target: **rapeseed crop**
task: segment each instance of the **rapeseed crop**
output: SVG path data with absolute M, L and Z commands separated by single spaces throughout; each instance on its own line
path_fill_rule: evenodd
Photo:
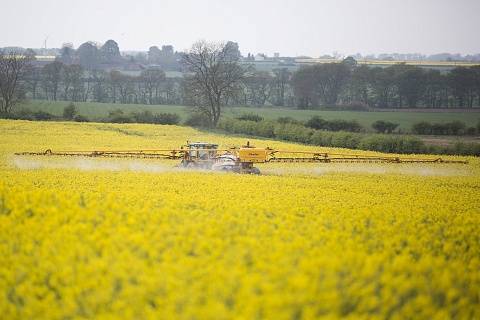
M 262 176 L 173 169 L 175 162 L 156 160 L 13 156 L 14 151 L 41 151 L 45 149 L 136 149 L 177 148 L 187 140 L 218 142 L 221 148 L 246 143 L 242 139 L 203 133 L 187 128 L 172 126 L 57 123 L 42 123 L 1 120 L 0 201 L 0 312 L 5 319 L 105 319 L 315 319 L 319 318 L 382 319 L 469 319 L 480 318 L 480 238 L 478 230 L 480 222 L 480 161 L 471 157 L 469 165 L 409 164 L 262 164 Z M 273 146 L 284 149 L 318 150 L 318 148 L 269 141 L 249 140 L 257 146 Z

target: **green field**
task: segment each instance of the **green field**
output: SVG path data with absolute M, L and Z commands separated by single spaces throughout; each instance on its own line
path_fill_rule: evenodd
M 473 112 L 443 111 L 437 112 L 401 111 L 374 111 L 368 112 L 338 111 L 299 110 L 270 108 L 226 108 L 224 112 L 224 116 L 231 117 L 235 117 L 245 113 L 250 113 L 257 114 L 267 119 L 276 119 L 279 117 L 291 117 L 295 119 L 305 121 L 315 115 L 318 115 L 327 120 L 337 119 L 356 120 L 365 127 L 368 132 L 374 132 L 370 125 L 377 120 L 382 120 L 399 123 L 398 131 L 409 132 L 413 122 L 420 121 L 427 121 L 431 123 L 443 123 L 458 120 L 464 122 L 467 127 L 475 127 L 480 117 L 480 110 Z M 180 115 L 182 123 L 189 116 L 184 106 L 158 105 L 140 105 L 84 102 L 76 102 L 75 105 L 78 113 L 86 116 L 93 120 L 97 120 L 108 116 L 108 110 L 121 109 L 126 113 L 136 110 L 136 111 L 149 110 L 153 112 L 164 113 L 176 113 Z M 64 109 L 70 102 L 62 101 L 30 100 L 23 106 L 35 111 L 39 110 L 48 112 L 57 116 L 61 116 Z

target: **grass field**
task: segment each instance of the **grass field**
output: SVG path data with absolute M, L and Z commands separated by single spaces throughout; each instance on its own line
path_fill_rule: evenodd
M 0 120 L 0 301 L 0 313 L 4 319 L 290 319 L 480 319 L 480 264 L 479 209 L 480 163 L 478 158 L 469 157 L 470 164 L 386 164 L 270 163 L 260 164 L 263 175 L 247 175 L 174 169 L 175 161 L 147 159 L 43 156 L 14 156 L 14 151 L 42 151 L 46 149 L 125 149 L 176 148 L 187 140 L 204 140 L 218 143 L 221 148 L 244 144 L 244 139 L 202 132 L 186 127 L 137 124 L 117 124 Z M 316 147 L 251 139 L 255 146 L 316 151 Z M 332 148 L 324 151 L 349 151 Z
M 295 119 L 305 121 L 315 115 L 318 115 L 327 120 L 337 119 L 356 120 L 365 127 L 367 131 L 373 131 L 371 124 L 378 120 L 384 120 L 394 122 L 399 124 L 398 129 L 403 131 L 408 132 L 414 122 L 423 120 L 432 123 L 442 123 L 457 120 L 464 122 L 469 127 L 475 127 L 480 117 L 480 108 L 474 112 L 443 111 L 437 112 L 407 111 L 374 111 L 370 112 L 338 111 L 296 110 L 287 109 L 268 108 L 226 108 L 223 115 L 233 117 L 246 113 L 258 114 L 266 119 L 276 119 L 279 117 L 292 117 Z M 121 109 L 127 113 L 134 110 L 150 110 L 155 112 L 178 113 L 183 121 L 188 117 L 185 107 L 181 106 L 147 105 L 130 105 L 106 103 L 80 102 L 76 102 L 75 105 L 79 113 L 93 119 L 97 119 L 108 116 L 108 110 Z M 43 110 L 61 117 L 64 108 L 70 103 L 69 102 L 59 101 L 31 100 L 24 106 L 33 110 Z

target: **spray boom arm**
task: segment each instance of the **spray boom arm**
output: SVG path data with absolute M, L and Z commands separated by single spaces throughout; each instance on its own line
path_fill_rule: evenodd
M 458 163 L 467 164 L 467 161 L 455 160 L 444 160 L 440 158 L 432 158 L 410 157 L 340 153 L 298 151 L 278 150 L 267 148 L 256 148 L 248 145 L 238 148 L 218 149 L 216 144 L 197 142 L 188 144 L 178 149 L 127 150 L 76 150 L 56 151 L 49 149 L 44 152 L 19 152 L 14 155 L 72 156 L 99 157 L 138 158 L 167 159 L 181 160 L 181 166 L 192 168 L 198 167 L 207 169 L 222 170 L 226 168 L 230 171 L 252 173 L 259 173 L 258 169 L 253 167 L 253 163 L 280 162 L 320 162 L 324 163 L 339 162 L 376 163 Z

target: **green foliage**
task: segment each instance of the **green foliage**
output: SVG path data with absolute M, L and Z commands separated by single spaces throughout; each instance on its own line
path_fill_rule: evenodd
M 185 122 L 185 125 L 195 127 L 203 127 L 208 128 L 206 127 L 211 127 L 211 119 L 207 116 L 203 114 L 191 114 L 187 119 Z
M 401 153 L 408 154 L 419 154 L 426 153 L 426 147 L 424 143 L 422 141 L 415 137 L 406 137 L 402 139 L 402 146 Z
M 340 131 L 356 132 L 357 133 L 362 131 L 363 130 L 363 126 L 356 120 L 333 119 L 333 120 L 328 121 L 328 130 L 337 132 Z
M 283 124 L 300 124 L 300 121 L 291 116 L 287 116 L 283 117 L 279 117 L 277 118 L 277 122 Z
M 155 117 L 153 113 L 149 110 L 143 110 L 142 112 L 136 111 L 132 111 L 130 114 L 130 115 L 134 120 L 134 122 L 138 123 L 142 123 L 153 124 L 155 120 Z
M 90 122 L 90 120 L 87 116 L 79 114 L 77 114 L 75 115 L 73 120 L 76 122 Z
M 124 110 L 120 109 L 109 110 L 108 115 L 107 122 L 112 123 L 132 123 L 134 122 L 134 118 L 130 115 L 126 114 L 124 114 Z
M 65 107 L 63 111 L 63 118 L 66 120 L 73 120 L 76 113 L 76 111 L 75 104 L 72 102 L 68 104 L 69 105 Z
M 243 114 L 237 117 L 236 118 L 236 119 L 241 120 L 248 120 L 258 122 L 263 120 L 265 119 L 257 114 L 251 113 L 243 113 Z
M 29 109 L 23 108 L 19 110 L 14 112 L 13 113 L 8 115 L 8 118 L 12 119 L 25 120 L 35 120 L 35 117 L 33 113 L 34 112 Z
M 466 156 L 471 155 L 476 156 L 480 156 L 480 144 L 476 143 L 475 143 L 456 142 L 453 146 L 449 151 L 450 154 L 457 155 Z
M 53 114 L 44 111 L 38 110 L 40 111 L 36 111 L 33 113 L 35 120 L 45 121 L 52 120 L 56 118 Z
M 463 131 L 466 127 L 465 123 L 464 123 L 460 121 L 452 121 L 448 123 L 447 122 L 448 128 L 448 130 L 451 135 L 458 135 L 463 132 Z
M 432 126 L 429 122 L 425 121 L 421 120 L 423 121 L 418 121 L 413 123 L 411 129 L 412 133 L 422 135 L 426 135 L 431 134 L 432 130 Z
M 158 113 L 155 115 L 154 122 L 155 124 L 166 125 L 177 125 L 180 121 L 180 117 L 178 114 L 174 113 Z
M 418 139 L 414 137 L 386 136 L 388 135 L 374 135 L 365 138 L 359 143 L 358 148 L 364 150 L 369 150 L 382 152 L 389 153 L 408 154 L 412 154 L 425 153 L 427 149 L 426 148 L 424 143 Z
M 357 132 L 357 133 L 362 131 L 363 127 L 357 120 L 353 120 L 335 119 L 327 121 L 320 117 L 315 115 L 310 118 L 305 124 L 306 127 L 311 128 L 317 130 L 325 130 L 338 132 L 339 131 Z
M 39 121 L 47 121 L 56 120 L 57 118 L 56 116 L 48 112 L 40 110 L 34 111 L 33 111 L 29 109 L 20 109 L 6 116 L 10 119 L 22 120 Z
M 316 116 L 312 116 L 305 124 L 305 126 L 316 130 L 323 130 L 327 128 L 328 127 L 327 123 L 328 122 L 321 117 L 319 116 L 314 115 Z
M 375 133 L 386 134 L 384 133 L 391 134 L 399 125 L 400 124 L 382 120 L 377 120 L 372 124 L 372 128 L 377 132 Z
M 415 134 L 424 135 L 434 134 L 432 135 L 455 135 L 453 136 L 460 135 L 466 133 L 466 125 L 463 121 L 455 120 L 450 122 L 442 123 L 434 123 L 432 124 L 426 121 L 420 121 L 413 123 L 411 131 Z
M 149 110 L 144 110 L 140 112 L 138 111 L 133 111 L 127 116 L 133 120 L 133 122 L 139 123 L 162 124 L 170 125 L 174 124 L 178 124 L 180 121 L 180 116 L 175 113 L 154 113 Z
M 225 118 L 220 121 L 218 128 L 234 134 L 243 134 L 280 140 L 320 146 L 368 150 L 388 153 L 409 154 L 416 154 L 425 153 L 429 150 L 422 141 L 415 137 L 411 136 L 375 135 L 364 135 L 359 133 L 347 132 L 344 131 L 336 132 L 312 129 L 299 124 L 289 123 L 282 123 L 272 120 L 255 122 L 257 121 L 240 120 L 232 118 Z M 459 153 L 478 152 L 470 147 L 460 146 L 456 149 L 466 149 L 466 151 L 456 151 L 458 155 Z

